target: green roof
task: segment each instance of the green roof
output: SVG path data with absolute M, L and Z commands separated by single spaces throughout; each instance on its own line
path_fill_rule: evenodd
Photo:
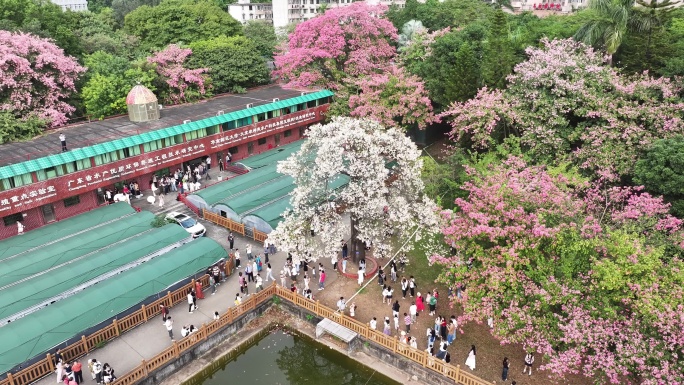
M 76 237 L 72 237 L 56 243 L 39 248 L 19 257 L 5 260 L 0 265 L 0 288 L 67 263 L 71 263 L 75 260 L 79 263 L 84 262 L 77 259 L 85 257 L 90 258 L 90 253 L 121 241 L 150 229 L 154 215 L 150 212 L 142 212 L 130 217 L 115 221 L 106 226 L 81 233 Z M 128 249 L 128 243 L 114 246 L 121 252 L 124 246 Z
M 43 274 L 33 276 L 20 284 L 15 284 L 0 290 L 0 319 L 5 318 L 37 305 L 88 282 L 136 261 L 190 236 L 186 230 L 175 224 L 169 224 L 161 228 L 149 229 L 126 239 L 125 243 L 126 251 L 122 252 L 120 245 L 108 247 L 113 239 L 106 241 L 105 246 L 93 251 L 92 255 L 75 263 L 67 263 L 48 271 L 42 270 Z
M 10 323 L 0 328 L 0 373 L 5 373 L 20 364 L 37 356 L 41 356 L 61 343 L 79 336 L 87 329 L 108 320 L 148 298 L 166 290 L 171 286 L 186 279 L 190 276 L 203 271 L 217 260 L 228 257 L 225 249 L 219 244 L 209 238 L 199 238 L 139 266 L 110 278 L 61 301 L 55 303 L 25 317 Z
M 302 142 L 297 141 L 248 158 L 240 162 L 238 162 L 252 169 L 250 172 L 211 186 L 201 190 L 194 194 L 202 199 L 206 205 L 211 206 L 223 202 L 232 200 L 236 196 L 246 192 L 253 193 L 258 190 L 260 195 L 262 192 L 262 188 L 266 188 L 273 182 L 286 178 L 284 175 L 277 173 L 277 162 L 285 159 L 300 149 Z
M 246 116 L 253 116 L 260 113 L 276 110 L 334 95 L 331 91 L 323 90 L 296 97 L 266 104 L 196 121 L 166 128 L 91 146 L 19 163 L 0 167 L 0 179 L 7 178 L 43 169 L 47 167 L 64 164 L 117 150 L 123 148 L 141 144 L 154 140 L 172 137 L 178 134 L 185 133 L 212 126 L 236 120 Z
M 55 244 L 63 241 L 70 237 L 75 237 L 82 232 L 95 227 L 102 226 L 114 220 L 132 215 L 136 212 L 130 205 L 122 202 L 100 208 L 26 232 L 22 235 L 13 237 L 0 241 L 0 261 L 10 258 L 48 244 Z
M 274 229 L 282 219 L 282 215 L 290 206 L 289 194 L 295 189 L 292 177 L 277 173 L 276 169 L 278 161 L 284 160 L 301 148 L 302 141 L 297 141 L 281 148 L 250 157 L 240 162 L 253 169 L 247 173 L 209 187 L 198 192 L 194 195 L 202 199 L 207 206 L 216 207 L 220 205 L 228 207 L 240 217 L 253 216 L 261 219 Z M 346 185 L 349 181 L 349 177 L 345 175 L 338 175 L 327 188 L 334 191 Z

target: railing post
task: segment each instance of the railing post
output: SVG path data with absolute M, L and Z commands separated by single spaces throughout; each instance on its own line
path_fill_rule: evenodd
M 146 377 L 148 374 L 147 362 L 144 358 L 142 361 L 141 359 L 141 364 L 143 368 L 143 372 Z
M 459 381 L 460 373 L 460 364 L 458 365 L 456 365 L 455 377 L 455 381 L 457 382 Z
M 166 306 L 168 306 L 170 309 L 173 305 L 173 299 L 170 291 L 167 291 L 167 295 L 168 303 Z
M 115 320 L 114 318 L 113 323 L 113 324 L 116 334 L 117 337 L 120 336 L 119 326 L 116 318 Z
M 85 353 L 87 354 L 89 353 L 89 349 L 86 337 L 84 336 L 86 335 L 82 335 L 81 342 L 83 344 Z
M 175 358 L 179 358 L 180 354 L 179 348 L 177 342 L 175 341 L 173 341 L 174 354 Z
M 207 330 L 207 325 L 208 324 L 204 323 L 203 322 L 202 329 L 204 333 L 204 338 L 202 338 L 206 341 L 208 338 L 208 334 L 209 334 Z
M 318 300 L 316 301 L 315 310 L 316 314 L 320 316 L 321 315 L 320 308 L 320 300 Z
M 427 351 L 422 351 L 421 359 L 421 363 L 423 367 L 426 367 L 427 357 Z
M 396 336 L 395 336 L 393 340 L 394 344 L 393 342 L 393 352 L 396 353 L 397 353 L 398 347 L 398 340 Z
M 49 353 L 47 353 L 46 358 L 48 363 L 48 367 L 49 367 L 51 372 L 54 372 L 55 370 L 54 361 L 51 354 Z
M 10 372 L 7 373 L 8 384 L 11 385 L 15 385 L 14 378 L 13 379 L 13 374 Z

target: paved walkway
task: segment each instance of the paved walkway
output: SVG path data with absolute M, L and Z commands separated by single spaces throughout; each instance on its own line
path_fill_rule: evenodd
M 140 364 L 142 359 L 149 359 L 171 345 L 171 341 L 159 315 L 145 323 L 109 342 L 105 347 L 93 351 L 86 356 L 79 359 L 84 366 L 84 378 L 86 384 L 95 384 L 87 371 L 86 363 L 88 359 L 95 358 L 102 363 L 109 363 L 115 370 L 117 376 L 122 376 Z M 239 293 L 238 276 L 236 272 L 218 287 L 215 295 L 211 295 L 210 288 L 204 291 L 205 299 L 198 300 L 198 309 L 191 314 L 188 313 L 187 303 L 178 304 L 171 309 L 170 314 L 174 322 L 174 336 L 177 340 L 181 339 L 181 326 L 191 323 L 197 327 L 212 320 L 215 310 L 222 314 L 230 307 L 234 306 L 235 293 Z M 151 205 L 141 199 L 132 203 L 143 209 L 157 213 L 177 211 L 194 216 L 194 214 L 181 203 L 172 199 L 162 210 L 155 205 Z M 207 229 L 207 236 L 220 243 L 228 250 L 229 245 L 227 240 L 228 230 L 203 220 L 199 220 Z M 235 247 L 240 248 L 243 262 L 246 261 L 245 245 L 252 243 L 253 252 L 262 254 L 263 245 L 248 238 L 236 234 L 235 239 Z M 273 256 L 269 256 L 275 278 L 279 281 L 279 273 L 284 265 L 286 258 L 286 253 L 278 252 Z M 333 273 L 331 264 L 329 259 L 322 262 L 328 273 L 326 281 L 326 286 L 337 280 L 337 274 Z M 46 385 L 56 382 L 56 375 L 51 375 L 35 383 L 41 385 Z M 249 283 L 249 292 L 254 293 L 254 283 Z M 265 268 L 261 275 L 266 284 L 271 283 L 265 281 Z M 315 289 L 314 278 L 310 287 Z

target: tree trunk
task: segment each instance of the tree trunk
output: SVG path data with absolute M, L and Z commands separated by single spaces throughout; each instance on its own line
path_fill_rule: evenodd
M 360 259 L 365 259 L 365 243 L 357 239 L 356 221 L 352 217 L 351 222 L 351 240 L 350 238 L 351 249 L 349 257 L 357 264 Z

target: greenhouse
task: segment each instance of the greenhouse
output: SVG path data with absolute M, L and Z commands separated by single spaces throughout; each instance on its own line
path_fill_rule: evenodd
M 221 259 L 227 257 L 227 253 L 221 245 L 207 238 L 199 238 L 150 261 L 97 284 L 70 297 L 43 308 L 27 317 L 19 319 L 0 328 L 0 338 L 3 342 L 0 346 L 0 373 L 4 373 L 68 340 L 78 337 L 86 330 L 108 320 L 117 315 L 166 290 L 193 275 L 202 272 L 209 266 Z

